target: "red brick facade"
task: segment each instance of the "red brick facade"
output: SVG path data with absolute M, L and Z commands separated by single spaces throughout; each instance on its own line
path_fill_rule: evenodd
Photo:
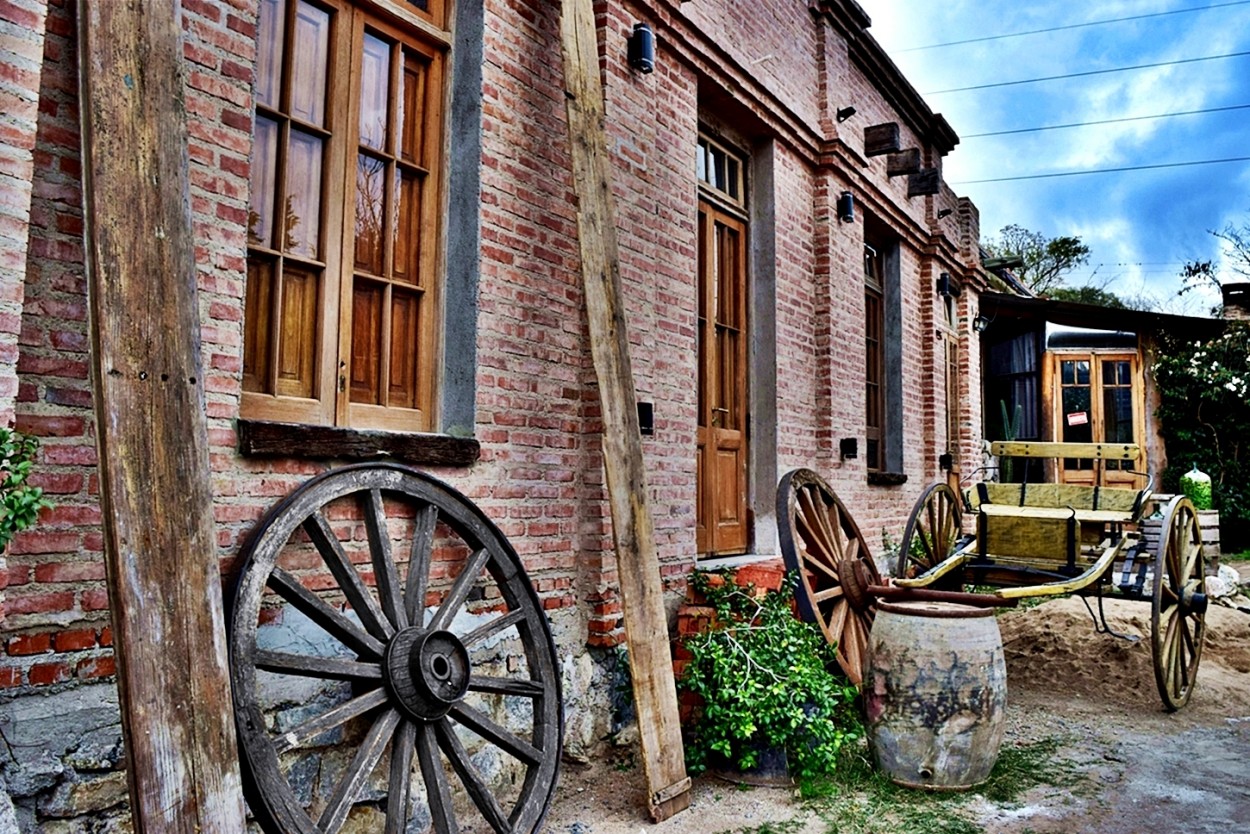
M 903 149 L 918 148 L 923 168 L 939 168 L 953 137 L 872 42 L 861 10 L 851 2 L 596 2 L 632 363 L 639 400 L 655 403 L 655 432 L 643 442 L 662 575 L 675 605 L 695 564 L 696 194 L 694 151 L 701 128 L 743 151 L 751 165 L 752 307 L 752 554 L 776 555 L 774 492 L 777 477 L 794 467 L 814 467 L 834 486 L 875 549 L 884 529 L 897 539 L 913 502 L 926 484 L 946 477 L 937 460 L 948 444 L 937 275 L 947 271 L 963 286 L 956 324 L 960 358 L 958 465 L 975 469 L 980 442 L 979 351 L 970 322 L 981 280 L 976 207 L 950 192 L 909 197 L 909 176 L 887 176 L 885 157 L 864 154 L 864 127 L 897 122 Z M 598 444 L 599 408 L 586 334 L 559 45 L 559 4 L 534 0 L 485 0 L 474 436 L 482 449 L 475 465 L 432 470 L 479 504 L 515 545 L 555 626 L 561 656 L 622 643 L 621 609 Z M 43 441 L 33 481 L 55 502 L 35 529 L 16 538 L 1 569 L 0 693 L 17 697 L 107 678 L 113 671 L 99 506 L 84 264 L 75 11 L 70 0 L 0 0 L 0 399 L 0 417 Z M 238 441 L 257 3 L 253 0 L 183 0 L 191 184 L 218 555 L 228 587 L 240 546 L 260 514 L 329 463 L 312 459 L 243 457 Z M 864 215 L 889 228 L 898 241 L 900 394 L 901 486 L 870 485 L 864 466 Z M 627 35 L 639 20 L 651 24 L 658 41 L 655 73 L 641 76 L 625 61 Z M 834 203 L 844 190 L 855 195 L 856 221 L 839 222 Z M 861 455 L 843 459 L 840 439 L 858 437 Z M 835 111 L 849 105 L 856 115 L 838 122 Z

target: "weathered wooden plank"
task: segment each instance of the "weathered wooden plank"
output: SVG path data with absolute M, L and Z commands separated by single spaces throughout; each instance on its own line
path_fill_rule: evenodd
M 896 152 L 901 149 L 901 140 L 899 124 L 893 122 L 864 127 L 864 155 L 870 157 Z
M 921 156 L 918 148 L 910 148 L 887 155 L 887 176 L 892 177 L 920 172 L 921 167 Z
M 480 453 L 480 445 L 476 439 L 404 432 L 365 431 L 329 426 L 296 425 L 266 421 L 239 420 L 237 426 L 240 453 L 249 456 L 273 456 L 286 457 L 296 454 L 303 458 L 350 460 L 391 460 L 433 466 L 466 466 L 476 462 Z
M 219 573 L 212 513 L 193 233 L 189 197 L 187 139 L 178 2 L 78 2 L 82 143 L 92 365 L 106 563 L 134 828 L 139 832 L 243 832 L 244 814 L 232 715 Z
M 1119 460 L 1135 460 L 1140 454 L 1140 446 L 1133 444 L 1034 442 L 1030 441 L 996 441 L 991 443 L 991 454 L 1000 457 L 1064 458 Z
M 562 45 L 574 187 L 578 198 L 577 222 L 593 362 L 598 379 L 604 429 L 602 445 L 622 601 L 649 805 L 653 817 L 659 822 L 690 806 L 661 580 L 650 513 L 620 283 L 620 272 L 604 120 L 604 107 L 592 0 L 562 0 Z
M 908 198 L 912 197 L 937 194 L 941 189 L 941 177 L 940 170 L 933 168 L 921 170 L 908 175 Z

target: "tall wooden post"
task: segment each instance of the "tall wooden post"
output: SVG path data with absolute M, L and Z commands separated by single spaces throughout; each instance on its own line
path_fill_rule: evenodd
M 620 272 L 604 118 L 604 107 L 592 0 L 562 0 L 562 35 L 567 107 L 583 277 L 593 361 L 599 385 L 603 425 L 603 454 L 631 669 L 650 811 L 659 822 L 688 807 L 690 781 L 686 774 L 662 586 L 650 512 L 620 283 Z
M 244 814 L 232 717 L 221 592 L 212 515 L 198 307 L 189 194 L 187 139 L 178 0 L 80 0 L 78 7 L 87 264 L 97 439 L 107 570 L 134 826 L 137 832 L 243 832 Z

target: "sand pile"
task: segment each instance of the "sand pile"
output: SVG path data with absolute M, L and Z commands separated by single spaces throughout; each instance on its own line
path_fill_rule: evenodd
M 1007 611 L 999 619 L 1007 665 L 1009 696 L 1073 699 L 1158 711 L 1161 704 L 1155 687 L 1150 638 L 1151 603 L 1110 600 L 1104 603 L 1108 622 L 1114 631 L 1139 638 L 1133 643 L 1094 631 L 1094 622 L 1080 598 L 1053 599 L 1031 609 Z M 1200 664 L 1194 696 L 1187 709 L 1215 709 L 1227 715 L 1250 715 L 1250 614 L 1212 604 L 1207 613 L 1207 637 Z M 1097 600 L 1089 601 L 1097 612 Z

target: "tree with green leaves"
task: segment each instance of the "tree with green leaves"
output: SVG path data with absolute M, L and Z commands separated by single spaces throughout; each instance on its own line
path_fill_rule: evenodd
M 1020 257 L 1024 262 L 1024 266 L 1014 272 L 1017 279 L 1034 292 L 1041 295 L 1048 295 L 1057 288 L 1062 287 L 1065 275 L 1075 268 L 1088 262 L 1090 250 L 1077 236 L 1064 236 L 1052 238 L 1011 223 L 1001 230 L 998 237 L 983 243 L 984 248 L 993 257 Z

